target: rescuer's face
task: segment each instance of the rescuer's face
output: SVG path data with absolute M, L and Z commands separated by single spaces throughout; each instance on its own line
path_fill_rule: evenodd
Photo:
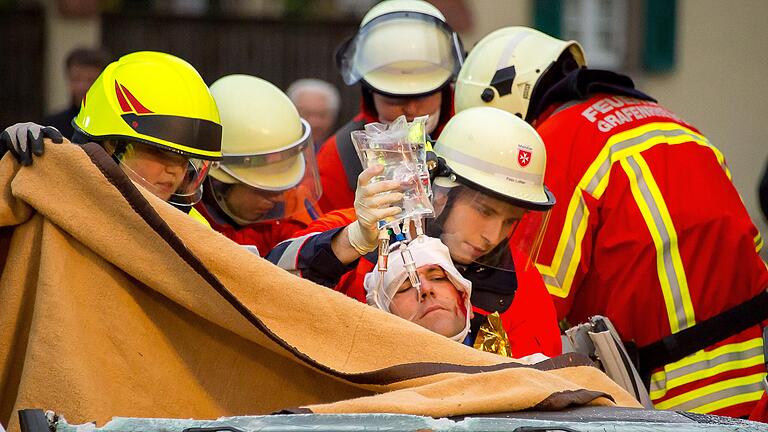
M 132 171 L 129 175 L 133 174 L 138 176 L 151 187 L 151 191 L 160 198 L 167 201 L 181 185 L 184 180 L 189 161 L 186 157 L 178 154 L 161 150 L 148 145 L 132 144 L 129 152 L 125 152 L 120 162 Z
M 373 92 L 373 99 L 380 121 L 388 123 L 392 122 L 400 116 L 405 115 L 408 121 L 412 121 L 416 117 L 427 115 L 431 115 L 439 111 L 442 103 L 442 91 L 438 91 L 421 97 L 409 98 L 405 97 L 399 98 L 386 96 Z
M 508 203 L 465 187 L 458 195 L 451 206 L 442 228 L 441 240 L 448 246 L 453 260 L 458 263 L 467 265 L 490 252 L 511 235 L 515 227 L 525 213 L 525 210 Z
M 234 184 L 228 188 L 225 197 L 228 209 L 238 218 L 248 221 L 256 221 L 260 219 L 276 206 L 283 199 L 283 192 L 269 192 L 258 189 L 242 184 Z

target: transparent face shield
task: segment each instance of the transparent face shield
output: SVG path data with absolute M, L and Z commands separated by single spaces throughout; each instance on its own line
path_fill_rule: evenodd
M 321 186 L 314 148 L 311 137 L 311 129 L 306 121 L 302 119 L 303 134 L 299 140 L 285 147 L 266 154 L 224 154 L 222 160 L 216 164 L 211 173 L 214 196 L 222 210 L 236 222 L 242 225 L 294 217 L 301 213 L 317 207 L 317 202 L 321 194 Z
M 336 55 L 336 60 L 345 83 L 351 86 L 362 79 L 378 90 L 394 94 L 417 94 L 433 91 L 447 82 L 457 74 L 463 58 L 463 49 L 457 35 L 441 20 L 430 15 L 413 12 L 394 12 L 379 16 L 362 26 L 356 35 L 339 48 Z
M 428 235 L 438 237 L 448 246 L 454 263 L 465 265 L 476 264 L 503 270 L 526 269 L 535 263 L 549 216 L 549 211 L 534 211 L 523 208 L 520 203 L 513 204 L 511 200 L 503 200 L 501 196 L 483 193 L 468 186 L 456 183 L 444 177 L 437 177 L 433 185 L 434 200 L 436 217 L 427 224 L 426 230 Z
M 202 186 L 212 162 L 208 160 L 192 158 L 173 152 L 164 150 L 148 144 L 133 142 L 120 142 L 107 142 L 105 148 L 119 164 L 121 168 L 132 180 L 163 200 L 178 206 L 192 206 L 202 198 Z

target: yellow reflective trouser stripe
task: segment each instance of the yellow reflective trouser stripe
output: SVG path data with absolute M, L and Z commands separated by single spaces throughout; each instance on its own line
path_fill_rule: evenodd
M 656 409 L 699 412 L 703 413 L 710 412 L 736 404 L 760 399 L 763 392 L 762 382 L 765 372 L 717 382 L 691 391 L 655 404 Z
M 703 379 L 711 377 L 721 373 L 759 365 L 764 363 L 763 348 L 763 338 L 755 338 L 744 342 L 730 344 L 721 346 L 709 351 L 701 350 L 676 362 L 665 365 L 663 370 L 656 372 L 651 376 L 650 391 L 650 396 L 653 401 L 665 396 L 668 391 L 677 387 Z
M 754 237 L 755 251 L 759 253 L 763 246 L 763 240 L 760 233 L 759 233 Z
M 563 298 L 568 296 L 576 269 L 581 257 L 581 246 L 586 229 L 589 213 L 583 199 L 582 193 L 589 194 L 597 199 L 601 197 L 607 186 L 610 172 L 613 163 L 646 150 L 658 144 L 673 145 L 692 142 L 710 149 L 730 180 L 731 176 L 725 163 L 722 153 L 714 147 L 701 135 L 676 123 L 651 123 L 612 136 L 581 178 L 570 198 L 563 226 L 552 261 L 549 265 L 545 263 L 536 263 L 549 291 L 552 295 Z
M 629 179 L 631 191 L 651 235 L 656 249 L 656 257 L 657 271 L 667 311 L 667 315 L 672 333 L 676 333 L 695 324 L 694 312 L 688 288 L 687 280 L 678 248 L 678 239 L 670 215 L 660 191 L 647 164 L 641 154 L 636 154 L 620 161 Z
M 753 385 L 745 386 L 745 393 L 735 394 L 701 406 L 688 411 L 691 411 L 704 414 L 711 413 L 717 410 L 740 404 L 742 403 L 759 401 L 763 395 L 764 391 L 761 384 L 757 386 L 762 389 L 755 391 L 749 391 L 757 387 Z

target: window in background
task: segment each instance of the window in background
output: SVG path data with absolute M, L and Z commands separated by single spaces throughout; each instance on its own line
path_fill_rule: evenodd
M 579 41 L 585 49 L 590 66 L 595 68 L 615 70 L 623 68 L 626 58 L 628 19 L 628 13 L 627 0 L 569 0 L 563 2 L 562 15 L 562 36 L 566 39 L 573 39 Z
M 674 69 L 676 60 L 676 42 L 677 0 L 533 0 L 533 17 L 534 27 L 553 36 L 564 39 L 574 39 L 580 42 L 585 48 L 588 63 L 591 68 L 606 68 L 621 72 L 638 71 L 664 73 Z

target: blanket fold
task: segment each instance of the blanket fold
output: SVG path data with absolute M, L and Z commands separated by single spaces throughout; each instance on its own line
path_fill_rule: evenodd
M 573 404 L 639 406 L 631 397 L 585 359 L 572 355 L 530 365 L 471 349 L 415 325 L 287 273 L 200 224 L 131 182 L 99 145 L 53 144 L 46 140 L 46 152 L 29 167 L 21 167 L 7 154 L 0 162 L 0 368 L 0 423 L 17 430 L 16 411 L 27 407 L 57 410 L 73 422 L 105 421 L 114 416 L 204 418 L 267 413 L 294 406 L 320 413 L 392 412 L 435 416 L 501 412 L 528 409 L 557 409 Z

